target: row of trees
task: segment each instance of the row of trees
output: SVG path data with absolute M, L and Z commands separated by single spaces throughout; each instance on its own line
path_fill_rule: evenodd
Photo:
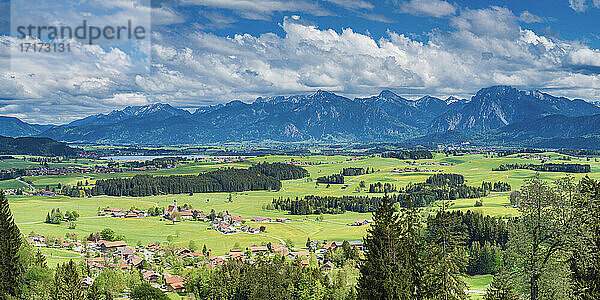
M 502 164 L 496 168 L 493 168 L 492 171 L 505 171 L 517 169 L 526 169 L 535 171 L 540 172 L 553 172 L 576 173 L 588 173 L 592 170 L 589 164 L 564 164 L 566 163 L 559 164 L 555 163 L 537 164 L 516 164 Z
M 342 175 L 345 176 L 356 176 L 373 173 L 376 171 L 372 168 L 353 167 L 349 167 L 347 168 L 343 168 L 341 172 Z
M 336 184 L 344 184 L 344 176 L 341 174 L 331 174 L 333 175 L 323 176 L 319 177 L 316 179 L 317 183 Z
M 393 184 L 389 183 L 384 183 L 378 182 L 369 185 L 369 189 L 368 192 L 371 193 L 391 193 L 396 192 L 398 191 L 397 187 Z
M 482 187 L 487 190 L 489 190 L 495 192 L 504 192 L 511 191 L 511 187 L 508 183 L 500 181 L 494 183 L 482 181 Z
M 187 289 L 193 292 L 197 299 L 335 299 L 356 299 L 353 287 L 348 285 L 347 274 L 339 274 L 332 278 L 325 274 L 316 266 L 302 266 L 299 260 L 288 262 L 283 258 L 264 258 L 258 257 L 255 263 L 243 262 L 239 260 L 234 260 L 214 270 L 195 269 L 188 278 Z
M 408 159 L 412 160 L 427 159 L 431 159 L 435 156 L 430 151 L 426 150 L 412 150 L 408 151 L 385 152 L 381 154 L 381 157 L 385 158 Z
M 409 201 L 414 205 L 418 207 L 426 206 L 440 200 L 453 200 L 461 198 L 480 198 L 488 195 L 490 191 L 495 189 L 501 191 L 511 187 L 505 182 L 497 182 L 493 184 L 485 182 L 480 186 L 476 187 L 466 185 L 463 176 L 458 174 L 436 174 L 427 178 L 425 182 L 410 184 L 403 188 L 388 184 L 376 183 L 370 185 L 369 192 L 381 193 L 398 192 L 389 196 L 392 202 L 401 206 Z M 303 197 L 273 199 L 271 208 L 288 211 L 292 214 L 298 215 L 327 213 L 332 214 L 340 214 L 346 211 L 363 212 L 374 212 L 382 197 L 356 196 L 324 196 L 308 195 Z

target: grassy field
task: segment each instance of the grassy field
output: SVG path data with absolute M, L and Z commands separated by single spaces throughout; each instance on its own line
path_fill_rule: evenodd
M 368 185 L 377 182 L 387 182 L 399 185 L 423 181 L 433 173 L 391 173 L 393 169 L 409 167 L 412 161 L 375 157 L 353 160 L 346 156 L 267 156 L 227 165 L 217 165 L 213 163 L 190 163 L 177 168 L 147 172 L 154 175 L 192 174 L 225 166 L 246 167 L 253 163 L 265 161 L 272 162 L 299 161 L 317 164 L 304 166 L 310 173 L 310 178 L 285 181 L 280 191 L 258 191 L 234 193 L 232 203 L 227 201 L 229 193 L 217 193 L 186 195 L 173 195 L 146 197 L 120 197 L 100 196 L 88 198 L 11 196 L 9 198 L 16 222 L 24 233 L 32 232 L 61 238 L 67 233 L 76 233 L 80 238 L 108 227 L 125 236 L 129 244 L 156 242 L 165 242 L 170 235 L 176 244 L 187 245 L 191 240 L 200 246 L 205 244 L 216 254 L 222 254 L 235 246 L 245 247 L 254 243 L 263 243 L 289 239 L 297 246 L 303 246 L 308 238 L 326 240 L 359 240 L 365 235 L 367 227 L 345 226 L 357 218 L 370 218 L 371 214 L 348 212 L 337 215 L 325 215 L 323 222 L 315 221 L 315 216 L 290 216 L 284 211 L 263 210 L 263 206 L 278 197 L 297 197 L 310 194 L 339 196 L 344 195 L 368 195 L 363 191 L 357 191 L 356 188 L 362 180 Z M 135 207 L 145 209 L 155 205 L 163 207 L 172 204 L 177 198 L 179 205 L 191 204 L 194 209 L 224 211 L 241 215 L 247 220 L 255 216 L 273 217 L 286 216 L 294 221 L 288 224 L 266 224 L 267 230 L 264 235 L 238 234 L 225 236 L 207 228 L 207 223 L 186 221 L 175 224 L 161 221 L 157 217 L 134 219 L 122 219 L 97 216 L 98 208 L 110 207 L 125 208 Z M 420 169 L 436 169 L 464 175 L 468 185 L 480 185 L 482 181 L 494 182 L 500 180 L 508 182 L 517 190 L 528 179 L 534 176 L 535 172 L 527 170 L 515 170 L 503 172 L 492 172 L 492 168 L 504 163 L 539 163 L 539 160 L 524 159 L 513 156 L 500 158 L 481 155 L 447 156 L 438 153 L 434 159 L 418 161 Z M 452 209 L 480 211 L 485 214 L 501 216 L 511 216 L 517 214 L 516 210 L 509 207 L 508 192 L 492 194 L 482 199 L 483 207 L 474 207 L 475 199 L 460 199 L 455 201 Z M 114 174 L 28 177 L 37 187 L 54 186 L 58 184 L 72 184 L 87 180 L 92 184 L 91 176 L 96 179 L 118 176 L 134 176 L 135 172 Z M 345 167 L 367 167 L 376 169 L 374 173 L 353 177 L 346 177 L 347 188 L 342 190 L 341 185 L 321 185 L 317 187 L 314 181 L 317 177 L 336 173 Z M 55 225 L 45 224 L 41 222 L 52 208 L 59 208 L 63 211 L 77 210 L 81 216 L 74 229 L 67 229 L 67 224 Z M 588 163 L 592 165 L 592 172 L 586 175 L 600 179 L 600 165 L 597 161 L 573 158 L 569 163 Z M 563 173 L 546 173 L 539 174 L 544 179 L 552 180 L 562 177 Z M 0 188 L 21 184 L 13 181 L 0 182 Z M 552 162 L 565 162 L 557 159 L 563 155 L 552 153 L 545 153 L 552 157 Z M 452 166 L 424 165 L 427 163 L 448 163 Z M 583 174 L 575 174 L 575 178 L 581 178 Z

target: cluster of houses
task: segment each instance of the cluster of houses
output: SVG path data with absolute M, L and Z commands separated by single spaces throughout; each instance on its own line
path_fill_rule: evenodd
M 107 216 L 119 218 L 131 218 L 148 217 L 149 213 L 146 211 L 134 209 L 126 209 L 112 208 L 108 207 L 98 212 L 99 217 L 100 216 Z
M 351 226 L 361 226 L 366 225 L 372 223 L 372 220 L 361 219 L 357 219 L 353 222 L 346 225 Z
M 517 156 L 517 157 L 522 159 L 535 160 L 541 160 L 542 164 L 543 163 L 550 160 L 552 158 L 548 155 L 547 155 L 536 153 L 522 153 Z
M 412 166 L 454 166 L 457 164 L 442 162 L 415 162 L 407 161 L 405 162 L 409 164 Z
M 445 170 L 439 169 L 422 169 L 415 167 L 416 168 L 405 167 L 407 168 L 399 169 L 395 169 L 390 172 L 393 173 L 419 173 L 438 172 L 442 172 Z
M 31 245 L 38 247 L 52 247 L 65 249 L 85 253 L 84 264 L 96 274 L 105 269 L 118 269 L 125 271 L 140 270 L 144 280 L 156 287 L 168 292 L 185 292 L 185 279 L 180 276 L 168 274 L 172 266 L 160 259 L 168 252 L 180 259 L 187 260 L 194 267 L 214 268 L 224 264 L 230 260 L 237 259 L 253 263 L 253 257 L 258 255 L 263 256 L 280 255 L 289 259 L 298 260 L 302 266 L 309 265 L 309 259 L 311 255 L 311 251 L 302 249 L 298 250 L 291 249 L 283 244 L 275 243 L 264 245 L 252 245 L 245 248 L 230 249 L 227 254 L 219 256 L 212 256 L 209 249 L 207 253 L 199 253 L 183 247 L 169 247 L 162 245 L 152 244 L 134 247 L 129 246 L 123 241 L 107 241 L 103 240 L 80 242 L 76 240 L 64 239 L 56 239 L 50 242 L 42 235 L 35 234 L 27 237 Z M 326 241 L 316 240 L 310 242 L 310 247 L 321 268 L 326 271 L 335 267 L 331 261 L 325 261 L 325 252 L 335 250 L 344 246 L 344 241 Z M 86 277 L 81 282 L 82 289 L 86 290 L 93 284 L 94 278 Z M 362 252 L 363 248 L 362 241 L 347 241 L 350 246 Z M 163 274 L 149 268 L 149 266 L 161 266 L 157 269 L 165 270 Z

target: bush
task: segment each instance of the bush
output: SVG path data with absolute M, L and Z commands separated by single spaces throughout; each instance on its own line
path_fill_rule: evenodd
M 149 283 L 144 282 L 133 289 L 129 297 L 133 300 L 168 300 L 169 298 L 164 292 L 158 289 L 153 287 Z

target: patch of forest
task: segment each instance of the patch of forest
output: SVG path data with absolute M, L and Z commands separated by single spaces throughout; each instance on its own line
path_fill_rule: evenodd
M 78 151 L 77 149 L 70 147 L 67 144 L 53 140 L 49 138 L 35 137 L 21 137 L 15 138 L 0 136 L 0 154 L 6 155 L 8 154 L 50 156 L 56 156 L 73 157 L 77 155 Z
M 425 159 L 432 159 L 434 156 L 430 151 L 426 150 L 412 150 L 408 151 L 401 151 L 389 152 L 385 152 L 381 154 L 381 157 L 385 158 L 408 159 L 412 160 Z
M 138 197 L 165 194 L 198 193 L 221 192 L 236 192 L 256 190 L 280 190 L 282 179 L 297 179 L 307 176 L 308 172 L 301 167 L 278 163 L 272 164 L 264 163 L 253 166 L 248 169 L 241 169 L 227 168 L 204 173 L 197 175 L 180 175 L 162 176 L 138 175 L 131 178 L 117 178 L 98 180 L 95 186 L 89 189 L 78 187 L 73 189 L 84 189 L 84 194 L 95 195 L 126 196 Z M 70 192 L 71 195 L 78 194 Z
M 422 183 L 411 183 L 404 187 L 397 187 L 393 185 L 377 183 L 370 186 L 369 191 L 386 192 L 395 192 L 389 196 L 392 202 L 402 206 L 411 201 L 413 205 L 420 207 L 429 205 L 436 201 L 443 200 L 453 200 L 461 198 L 479 198 L 487 196 L 494 188 L 500 191 L 510 190 L 510 185 L 503 182 L 492 183 L 484 182 L 479 186 L 466 186 L 463 175 L 457 174 L 445 174 L 441 173 L 430 176 Z M 360 212 L 374 212 L 382 198 L 377 196 L 326 196 L 309 195 L 302 197 L 273 199 L 271 208 L 288 211 L 294 215 L 319 214 L 341 214 L 347 211 Z

